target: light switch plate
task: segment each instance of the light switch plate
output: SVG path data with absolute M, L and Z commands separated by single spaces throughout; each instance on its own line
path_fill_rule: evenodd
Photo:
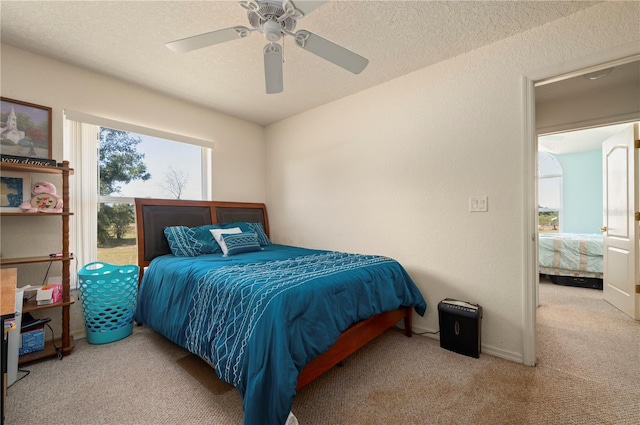
M 469 198 L 469 211 L 472 212 L 487 212 L 488 210 L 488 197 L 486 196 L 482 196 L 480 197 L 473 197 Z

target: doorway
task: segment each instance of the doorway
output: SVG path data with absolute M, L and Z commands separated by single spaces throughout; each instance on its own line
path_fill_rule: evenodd
M 583 88 L 575 91 L 573 97 L 567 97 L 564 102 L 573 102 L 576 107 L 570 108 L 565 103 L 565 115 L 554 113 L 550 108 L 543 112 L 538 87 L 554 85 L 553 90 L 563 85 L 570 87 L 570 82 L 596 81 L 613 73 L 609 68 L 616 67 L 640 61 L 638 46 L 629 45 L 613 51 L 601 53 L 587 60 L 582 59 L 572 64 L 565 63 L 547 70 L 541 70 L 537 75 L 523 76 L 523 91 L 525 122 L 525 167 L 526 179 L 524 191 L 526 195 L 524 220 L 525 238 L 525 255 L 527 259 L 525 267 L 525 287 L 523 323 L 524 327 L 523 364 L 536 365 L 536 313 L 538 302 L 538 243 L 537 239 L 538 211 L 536 167 L 536 159 L 538 150 L 537 137 L 540 133 L 560 133 L 571 129 L 595 127 L 606 124 L 638 121 L 639 115 L 637 100 L 638 93 L 632 93 L 635 108 L 628 113 L 618 111 L 609 115 L 603 112 L 603 106 L 597 114 L 579 114 L 584 108 L 579 103 L 594 95 Z M 599 77 L 592 80 L 584 76 L 590 74 L 595 78 L 597 73 L 607 73 L 604 77 Z M 559 115 L 564 119 L 554 122 L 548 118 Z M 567 69 L 576 69 L 572 72 L 560 74 Z M 610 106 L 615 107 L 615 96 Z M 549 91 L 559 93 L 560 89 Z M 606 111 L 610 112 L 611 108 L 607 106 Z M 640 76 L 635 74 L 636 81 Z

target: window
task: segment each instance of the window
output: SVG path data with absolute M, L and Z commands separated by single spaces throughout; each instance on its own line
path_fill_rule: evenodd
M 101 261 L 113 264 L 137 264 L 135 230 L 134 197 L 146 197 L 178 199 L 211 199 L 211 171 L 213 143 L 180 135 L 160 131 L 71 111 L 65 111 L 64 157 L 68 158 L 75 173 L 70 182 L 71 210 L 75 213 L 71 218 L 71 250 L 77 258 L 79 267 L 93 261 Z
M 135 264 L 137 260 L 134 198 L 142 197 L 203 200 L 203 159 L 207 149 L 194 145 L 105 127 L 101 127 L 99 131 L 98 161 L 99 183 L 99 206 L 97 214 L 97 239 L 98 243 L 97 260 L 113 264 Z
M 544 233 L 557 233 L 561 231 L 562 190 L 562 169 L 557 159 L 547 152 L 538 152 L 538 194 L 539 216 L 539 232 Z

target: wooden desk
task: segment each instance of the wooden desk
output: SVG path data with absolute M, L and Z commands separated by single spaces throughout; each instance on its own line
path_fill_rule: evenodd
M 15 316 L 15 306 L 17 279 L 17 269 L 12 268 L 8 269 L 0 269 L 0 307 L 1 325 L 3 329 L 1 347 L 1 359 L 2 385 L 0 385 L 0 425 L 4 424 L 7 375 L 8 342 L 7 333 L 15 329 L 15 322 L 12 327 L 9 323 Z
M 17 280 L 17 268 L 8 268 L 6 269 L 0 269 L 0 315 L 15 314 L 15 304 Z

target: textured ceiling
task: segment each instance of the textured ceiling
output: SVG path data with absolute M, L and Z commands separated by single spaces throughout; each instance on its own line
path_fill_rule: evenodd
M 236 1 L 21 1 L 1 0 L 0 5 L 0 36 L 3 43 L 136 84 L 263 125 L 269 124 L 449 58 L 593 6 L 598 2 L 569 1 L 330 1 L 300 20 L 296 29 L 306 29 L 368 58 L 370 64 L 360 75 L 354 75 L 296 46 L 290 37 L 285 37 L 284 93 L 265 95 L 262 50 L 267 42 L 261 34 L 253 33 L 248 37 L 182 54 L 173 52 L 164 46 L 165 42 L 236 25 L 248 26 L 246 11 Z

